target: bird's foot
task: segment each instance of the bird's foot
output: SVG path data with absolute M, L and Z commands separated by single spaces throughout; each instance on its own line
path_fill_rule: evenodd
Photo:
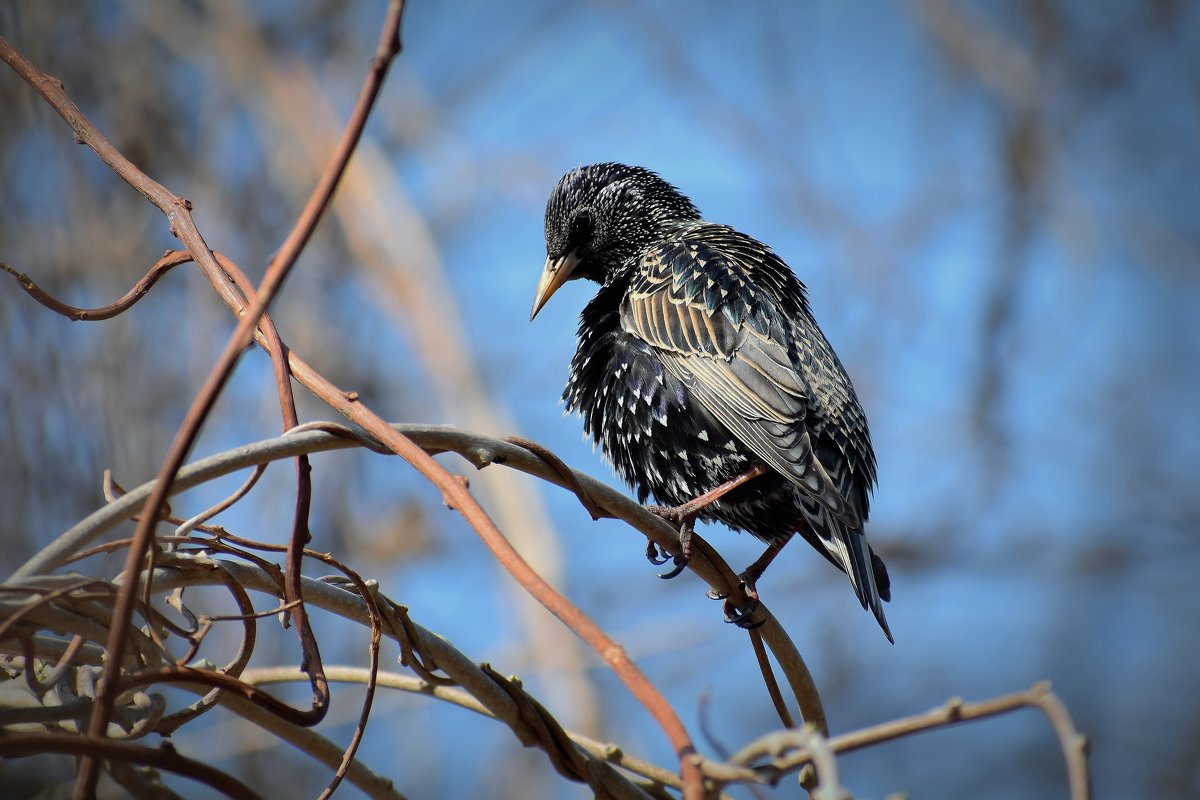
M 759 605 L 759 597 L 756 587 L 756 582 L 759 575 L 752 569 L 748 569 L 738 576 L 739 586 L 748 601 L 739 608 L 729 599 L 729 595 L 710 589 L 706 594 L 711 599 L 724 601 L 723 605 L 724 621 L 747 630 L 760 627 L 766 620 L 750 621 Z
M 730 601 L 726 600 L 723 605 L 724 621 L 746 630 L 752 630 L 762 626 L 766 621 L 766 617 L 757 620 L 753 619 L 759 606 L 759 600 L 753 600 L 740 608 L 734 606 Z
M 647 510 L 678 528 L 679 548 L 671 560 L 674 566 L 670 571 L 657 574 L 661 579 L 670 579 L 680 575 L 690 560 L 692 553 L 692 539 L 697 511 L 686 505 L 674 507 L 646 506 Z M 646 553 L 647 559 L 658 566 L 667 562 L 666 553 L 651 541 L 647 543 Z
M 710 598 L 724 601 L 725 621 L 746 629 L 752 629 L 760 626 L 766 619 L 751 623 L 751 619 L 759 604 L 759 596 L 756 586 L 757 581 L 790 538 L 790 536 L 772 542 L 759 558 L 738 575 L 738 585 L 746 599 L 745 603 L 739 608 L 730 601 L 729 596 L 712 590 L 707 593 Z

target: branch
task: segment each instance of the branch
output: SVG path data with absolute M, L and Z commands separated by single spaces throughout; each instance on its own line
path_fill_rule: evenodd
M 654 764 L 627 754 L 617 744 L 601 742 L 577 732 L 567 732 L 572 741 L 596 758 L 606 761 L 663 786 L 681 790 L 682 783 L 678 775 Z M 468 692 L 454 687 L 431 684 L 417 677 L 391 672 L 383 672 L 378 675 L 378 686 L 435 698 L 469 710 L 495 720 L 495 714 Z M 243 680 L 256 685 L 297 682 L 306 678 L 293 667 L 265 667 L 248 670 L 242 676 Z M 369 670 L 350 666 L 327 667 L 327 677 L 334 682 L 365 684 L 370 677 Z
M 927 712 L 883 723 L 830 738 L 821 737 L 804 730 L 787 730 L 770 733 L 755 740 L 729 759 L 729 764 L 739 767 L 749 767 L 761 773 L 767 781 L 773 783 L 786 774 L 797 771 L 808 764 L 816 764 L 818 776 L 823 778 L 832 765 L 831 755 L 849 752 L 923 732 L 1006 714 L 1021 708 L 1039 709 L 1052 724 L 1064 756 L 1072 800 L 1089 800 L 1092 794 L 1087 759 L 1087 740 L 1075 727 L 1067 709 L 1052 691 L 1048 682 L 1041 682 L 1026 690 L 983 701 L 965 702 L 960 698 L 952 698 L 941 706 Z
M 0 263 L 0 269 L 11 274 L 31 297 L 44 306 L 75 321 L 98 321 L 110 319 L 126 311 L 146 295 L 162 275 L 174 267 L 193 260 L 190 253 L 182 251 L 167 251 L 151 268 L 126 294 L 109 305 L 93 309 L 80 308 L 62 302 L 53 297 L 36 285 L 34 281 L 25 274 L 4 263 Z
M 566 487 L 581 486 L 602 511 L 624 521 L 660 545 L 670 546 L 678 541 L 671 526 L 619 492 L 592 477 L 573 470 L 571 480 L 527 449 L 499 439 L 446 426 L 401 424 L 394 427 L 410 440 L 430 452 L 456 451 L 480 467 L 496 463 Z M 181 469 L 171 490 L 175 494 L 229 473 L 297 455 L 362 446 L 359 440 L 324 430 L 307 430 L 250 444 L 205 458 Z M 48 572 L 136 512 L 154 484 L 149 481 L 89 515 L 37 553 L 13 574 L 9 582 Z M 781 666 L 799 702 L 805 721 L 817 725 L 824 717 L 812 677 L 791 639 L 763 602 L 759 608 L 766 622 L 757 630 Z M 738 584 L 730 567 L 699 535 L 694 536 L 695 555 L 688 566 L 716 591 L 727 591 Z M 311 368 L 301 362 L 301 368 L 292 367 L 298 376 Z
M 219 704 L 265 731 L 290 744 L 333 770 L 337 770 L 344 763 L 344 748 L 310 728 L 291 724 L 237 695 L 228 693 L 220 693 Z M 373 800 L 405 800 L 404 796 L 394 787 L 392 780 L 370 769 L 357 759 L 353 759 L 346 769 L 346 779 Z M 199 693 L 205 691 L 205 687 L 193 687 L 181 682 L 179 687 Z M 307 680 L 309 676 L 293 667 L 294 672 L 300 679 Z
M 1066 763 L 1072 800 L 1087 800 L 1092 796 L 1087 758 L 1088 748 L 1087 738 L 1077 730 L 1069 713 L 1048 682 L 1039 682 L 1027 690 L 988 700 L 968 703 L 954 697 L 941 706 L 928 712 L 830 738 L 829 745 L 836 753 L 848 752 L 879 743 L 925 731 L 1004 714 L 1017 709 L 1027 707 L 1039 709 L 1052 724 Z
M 513 681 L 502 679 L 503 685 L 497 682 L 495 673 L 474 663 L 442 637 L 397 614 L 394 607 L 383 607 L 385 635 L 424 654 L 428 660 L 474 696 L 498 719 L 509 725 L 524 744 L 538 746 L 553 757 L 566 746 L 586 767 L 581 774 L 567 776 L 586 782 L 594 788 L 602 786 L 614 796 L 645 799 L 645 794 L 613 770 L 610 765 L 577 748 L 564 736 L 560 738 L 554 731 L 542 731 L 530 726 L 530 718 L 523 711 L 524 703 L 537 703 Z M 358 594 L 303 576 L 303 594 L 307 603 L 363 625 L 370 625 L 370 612 L 366 600 Z M 209 558 L 178 553 L 163 557 L 170 563 L 157 571 L 153 581 L 160 591 L 167 591 L 176 587 L 214 583 Z M 244 588 L 281 597 L 279 585 L 266 570 L 254 565 L 222 560 L 221 565 L 232 573 Z
M 47 733 L 23 732 L 18 736 L 0 731 L 0 756 L 7 757 L 34 755 L 44 753 L 64 753 L 83 758 L 96 758 L 148 765 L 179 774 L 205 784 L 229 797 L 241 800 L 257 800 L 259 796 L 247 786 L 228 774 L 206 764 L 178 754 L 168 742 L 154 748 L 103 738 Z

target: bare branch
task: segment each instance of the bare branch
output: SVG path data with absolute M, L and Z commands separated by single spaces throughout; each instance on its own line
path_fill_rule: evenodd
M 274 460 L 359 445 L 358 441 L 321 430 L 309 430 L 248 445 L 203 459 L 180 470 L 170 491 L 175 494 L 219 476 Z M 498 463 L 565 487 L 569 484 L 556 469 L 526 449 L 498 439 L 456 429 L 450 426 L 396 425 L 410 441 L 430 452 L 455 451 L 480 467 Z M 137 511 L 152 486 L 151 482 L 135 488 L 115 502 L 97 510 L 61 536 L 20 567 L 10 581 L 48 571 Z M 795 646 L 766 605 L 761 603 L 759 610 L 766 622 L 757 629 L 784 671 L 807 722 L 817 725 L 825 720 L 812 676 Z M 603 511 L 623 520 L 665 548 L 677 541 L 673 528 L 632 500 L 590 476 L 575 472 L 570 485 L 580 485 Z M 733 570 L 698 534 L 694 539 L 695 555 L 689 567 L 716 591 L 726 592 L 738 586 Z
M 0 732 L 0 755 L 7 757 L 25 756 L 49 752 L 143 764 L 164 769 L 205 784 L 229 797 L 239 800 L 256 800 L 260 796 L 234 777 L 207 764 L 179 755 L 168 742 L 155 749 L 112 739 L 59 734 L 24 732 L 19 737 Z
M 41 289 L 30 277 L 6 264 L 0 263 L 0 269 L 14 276 L 23 289 L 38 302 L 57 313 L 77 321 L 100 321 L 110 319 L 129 309 L 148 293 L 161 276 L 172 268 L 180 264 L 193 261 L 191 254 L 181 251 L 167 251 L 150 269 L 125 295 L 108 305 L 93 309 L 80 308 L 64 303 Z

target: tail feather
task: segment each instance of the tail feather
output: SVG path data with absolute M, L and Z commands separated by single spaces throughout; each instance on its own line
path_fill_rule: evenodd
M 847 540 L 853 554 L 852 567 L 847 573 L 857 596 L 864 610 L 869 607 L 889 641 L 894 644 L 894 640 L 889 627 L 882 604 L 884 594 L 890 597 L 890 579 L 881 592 L 875 574 L 875 562 L 882 563 L 870 549 L 861 531 L 851 531 L 842 524 L 838 533 L 840 538 Z
M 878 593 L 881 599 L 887 602 L 891 602 L 890 579 L 885 563 L 869 546 L 871 556 L 874 576 Z
M 894 643 L 882 604 L 891 599 L 890 579 L 883 561 L 872 551 L 861 531 L 852 529 L 830 512 L 825 506 L 815 503 L 804 503 L 810 530 L 804 532 L 807 539 L 835 565 L 846 573 L 858 599 L 863 608 L 871 610 L 888 640 Z

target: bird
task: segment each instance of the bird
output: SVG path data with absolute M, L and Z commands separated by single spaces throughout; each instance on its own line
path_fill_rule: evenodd
M 578 167 L 563 174 L 550 193 L 545 210 L 546 256 L 529 321 L 567 281 L 587 279 L 600 287 L 580 314 L 575 352 L 562 398 L 568 411 L 582 416 L 584 429 L 622 480 L 635 488 L 640 503 L 657 500 L 651 510 L 678 525 L 680 542 L 669 578 L 681 572 L 689 556 L 694 521 L 719 522 L 736 531 L 747 531 L 769 547 L 740 577 L 746 596 L 757 605 L 757 581 L 779 551 L 796 533 L 846 575 L 862 608 L 871 610 L 888 640 L 894 642 L 881 601 L 891 601 L 890 579 L 884 563 L 866 541 L 864 529 L 878 472 L 866 416 L 846 371 L 812 315 L 805 285 L 769 246 L 729 226 L 707 222 L 689 198 L 650 169 L 609 162 Z M 727 610 L 727 618 L 743 624 L 750 615 Z M 651 542 L 646 555 L 658 564 L 657 551 Z

